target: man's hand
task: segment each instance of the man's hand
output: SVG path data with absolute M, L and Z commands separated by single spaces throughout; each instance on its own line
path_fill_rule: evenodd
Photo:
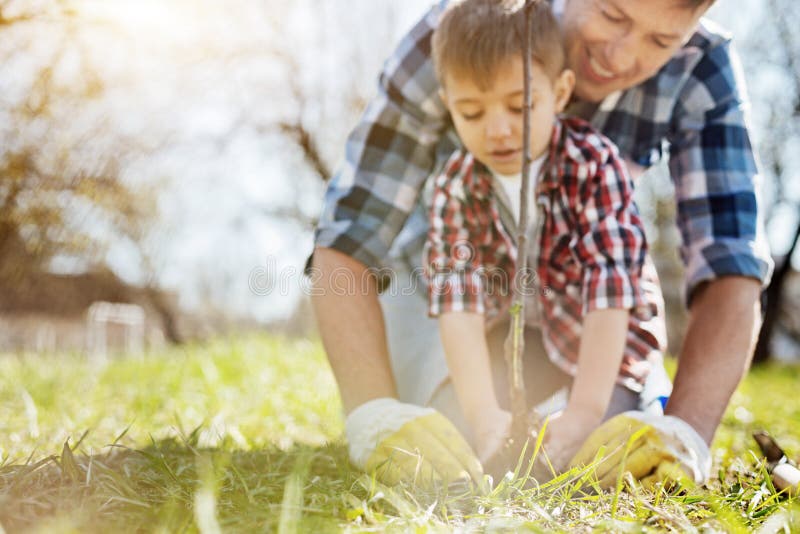
M 582 466 L 593 462 L 602 447 L 606 448 L 595 470 L 601 488 L 611 488 L 615 485 L 621 470 L 628 471 L 645 486 L 651 486 L 658 482 L 669 483 L 687 478 L 697 484 L 705 483 L 710 476 L 711 458 L 709 449 L 705 441 L 688 423 L 674 416 L 651 415 L 636 411 L 629 411 L 615 416 L 604 423 L 593 432 L 570 462 L 570 466 Z
M 346 419 L 345 430 L 349 446 L 350 459 L 355 466 L 377 476 L 378 480 L 388 485 L 392 485 L 403 482 L 429 488 L 433 488 L 460 481 L 471 481 L 481 484 L 483 472 L 481 465 L 469 445 L 450 421 L 434 409 L 403 403 L 391 398 L 380 398 L 368 402 L 354 409 Z

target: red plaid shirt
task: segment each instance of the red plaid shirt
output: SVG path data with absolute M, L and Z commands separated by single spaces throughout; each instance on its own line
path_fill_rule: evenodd
M 586 122 L 575 118 L 562 118 L 556 121 L 548 154 L 533 193 L 538 202 L 529 208 L 538 212 L 529 246 L 534 252 L 529 274 L 516 272 L 515 222 L 496 196 L 491 172 L 470 154 L 457 150 L 448 162 L 442 174 L 435 178 L 428 237 L 424 260 L 429 281 L 430 317 L 455 310 L 482 313 L 490 320 L 508 311 L 515 286 L 526 292 L 537 308 L 525 312 L 538 317 L 548 355 L 553 362 L 573 376 L 576 372 L 583 315 L 593 310 L 612 308 L 631 309 L 627 342 L 618 382 L 639 391 L 654 358 L 660 358 L 665 344 L 664 305 L 655 269 L 647 253 L 644 230 L 632 197 L 634 185 L 614 145 Z

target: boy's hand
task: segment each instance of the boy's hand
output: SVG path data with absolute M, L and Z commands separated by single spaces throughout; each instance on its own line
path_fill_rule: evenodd
M 475 443 L 477 451 L 477 456 L 483 465 L 499 452 L 504 447 L 510 436 L 511 430 L 512 417 L 510 412 L 498 408 L 491 413 L 485 413 L 476 425 L 475 430 Z
M 651 486 L 658 482 L 668 483 L 687 478 L 697 484 L 705 483 L 710 476 L 711 460 L 709 447 L 699 434 L 686 422 L 674 416 L 652 415 L 637 411 L 628 411 L 609 419 L 593 432 L 570 462 L 571 466 L 587 465 L 593 461 L 601 447 L 605 447 L 605 456 L 597 466 L 596 475 L 601 487 L 609 488 L 614 486 L 621 469 L 628 471 L 644 485 Z
M 433 488 L 459 481 L 482 483 L 482 467 L 469 445 L 450 421 L 434 409 L 404 403 L 392 398 L 378 398 L 362 404 L 349 414 L 345 423 L 345 431 L 348 442 L 350 459 L 355 466 L 369 473 L 374 473 L 381 482 L 392 485 L 402 482 Z
M 569 465 L 570 461 L 590 434 L 600 423 L 602 418 L 586 411 L 568 407 L 565 410 L 551 417 L 545 429 L 544 444 L 544 449 L 551 464 L 557 473 L 565 470 Z

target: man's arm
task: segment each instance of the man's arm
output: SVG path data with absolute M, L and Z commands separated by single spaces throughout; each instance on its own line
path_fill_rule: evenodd
M 689 325 L 681 353 L 673 391 L 666 408 L 666 414 L 677 416 L 687 422 L 710 444 L 722 416 L 734 391 L 748 369 L 760 326 L 760 282 L 751 278 L 727 276 L 708 283 L 696 292 L 690 310 Z
M 686 294 L 689 299 L 690 319 L 672 395 L 665 411 L 690 423 L 706 442 L 710 442 L 733 392 L 748 369 L 760 323 L 759 290 L 769 279 L 772 266 L 760 213 L 758 168 L 746 118 L 747 98 L 741 66 L 730 42 L 711 48 L 697 64 L 682 93 L 674 121 L 676 129 L 672 137 L 669 166 L 676 187 L 677 221 L 682 237 L 681 255 L 686 266 Z
M 364 401 L 382 395 L 394 396 L 395 388 L 388 363 L 386 335 L 373 275 L 365 292 L 361 288 L 365 269 L 383 267 L 391 246 L 417 202 L 418 193 L 433 169 L 435 147 L 445 126 L 446 112 L 438 96 L 438 85 L 428 55 L 430 36 L 441 9 L 434 6 L 401 41 L 381 72 L 377 94 L 348 138 L 344 162 L 328 185 L 324 207 L 315 235 L 315 251 L 312 262 L 316 282 L 314 306 L 323 342 L 340 388 L 345 408 L 348 412 Z M 344 295 L 331 290 L 337 274 L 353 277 L 356 293 Z
M 315 281 L 312 302 L 323 342 L 338 384 L 346 412 L 345 429 L 351 462 L 357 467 L 372 473 L 383 483 L 391 485 L 402 482 L 423 486 L 438 486 L 459 480 L 482 483 L 482 469 L 470 446 L 450 421 L 433 409 L 399 402 L 396 398 L 395 386 L 390 367 L 382 312 L 377 297 L 377 281 L 363 264 L 336 250 L 317 246 L 314 257 Z M 352 283 L 342 284 L 342 278 L 353 276 Z M 397 454 L 397 451 L 414 451 L 407 454 Z
M 372 399 L 397 396 L 389 361 L 383 314 L 378 300 L 377 281 L 367 271 L 367 267 L 361 262 L 333 249 L 317 247 L 314 254 L 314 268 L 318 269 L 312 302 L 322 340 L 339 387 L 346 413 Z M 353 280 L 345 292 L 337 281 L 344 274 Z
M 481 466 L 468 444 L 451 423 L 435 410 L 398 401 L 389 361 L 385 325 L 377 294 L 377 277 L 366 269 L 384 267 L 390 248 L 416 205 L 420 190 L 434 167 L 435 146 L 440 142 L 448 118 L 438 94 L 438 87 L 429 56 L 430 36 L 443 4 L 433 7 L 401 41 L 381 73 L 379 91 L 348 138 L 344 163 L 328 185 L 324 207 L 315 235 L 315 253 L 306 266 L 314 281 L 313 305 L 325 349 L 339 388 L 347 415 L 345 427 L 350 459 L 356 467 L 373 473 L 387 485 L 401 480 L 415 484 L 440 483 L 461 479 L 481 480 Z

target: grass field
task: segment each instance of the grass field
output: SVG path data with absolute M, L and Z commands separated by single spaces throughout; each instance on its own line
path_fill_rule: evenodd
M 0 355 L 0 532 L 189 532 L 468 531 L 670 531 L 783 532 L 800 531 L 800 505 L 775 495 L 750 435 L 754 429 L 767 428 L 795 458 L 800 450 L 800 367 L 770 366 L 753 370 L 734 397 L 714 444 L 715 475 L 707 487 L 673 495 L 646 492 L 640 488 L 589 496 L 579 494 L 569 476 L 539 488 L 523 489 L 519 482 L 501 482 L 490 495 L 421 495 L 384 487 L 350 468 L 341 438 L 342 422 L 337 389 L 318 343 L 255 336 L 169 350 L 137 359 L 115 359 L 102 366 L 92 365 L 79 356 Z

